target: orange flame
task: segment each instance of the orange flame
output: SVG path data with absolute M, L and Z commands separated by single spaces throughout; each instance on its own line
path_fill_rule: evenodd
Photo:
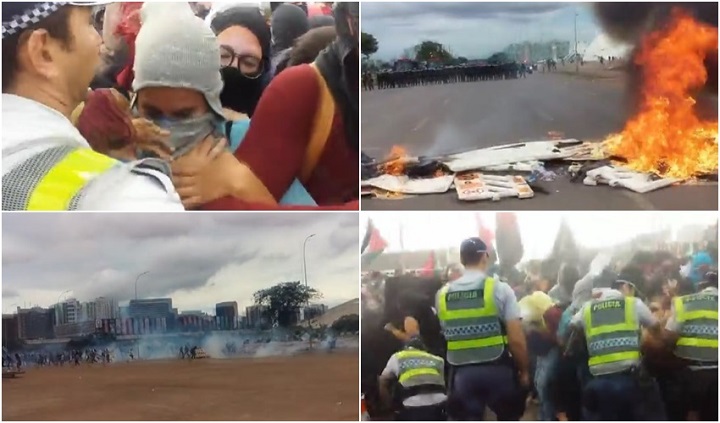
M 642 99 L 640 112 L 627 123 L 622 133 L 611 135 L 606 141 L 609 152 L 627 159 L 629 168 L 642 172 L 650 172 L 684 180 L 699 174 L 716 172 L 718 167 L 718 121 L 701 121 L 694 112 L 695 101 L 690 94 L 692 90 L 703 86 L 708 77 L 703 61 L 708 54 L 718 54 L 718 29 L 700 23 L 677 8 L 667 28 L 650 34 L 643 40 L 636 61 L 643 73 Z
M 407 150 L 402 147 L 398 146 L 393 146 L 389 154 L 386 159 L 386 162 L 382 165 L 382 169 L 383 173 L 391 175 L 396 176 L 404 175 L 406 167 L 408 161 L 407 154 Z

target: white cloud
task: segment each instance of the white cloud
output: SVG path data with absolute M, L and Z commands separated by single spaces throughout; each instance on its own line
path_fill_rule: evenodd
M 58 301 L 58 295 L 67 290 L 81 301 L 100 296 L 114 297 L 121 301 L 133 298 L 135 278 L 142 272 L 149 271 L 138 283 L 138 297 L 173 297 L 173 305 L 182 309 L 212 310 L 218 301 L 237 301 L 242 308 L 252 303 L 252 293 L 280 282 L 302 280 L 302 246 L 306 235 L 317 234 L 307 243 L 308 283 L 322 292 L 326 303 L 335 304 L 358 297 L 358 214 L 269 213 L 187 214 L 16 214 L 3 216 L 3 310 L 8 312 L 13 304 L 48 306 Z
M 578 39 L 589 43 L 599 32 L 598 26 L 595 22 L 590 4 L 560 3 L 449 3 L 363 3 L 362 8 L 362 31 L 373 34 L 378 40 L 379 48 L 376 57 L 387 60 L 401 56 L 404 50 L 410 48 L 424 40 L 433 40 L 446 45 L 455 55 L 473 58 L 484 58 L 514 43 L 526 41 L 547 41 L 554 40 L 574 42 L 574 14 L 578 12 Z

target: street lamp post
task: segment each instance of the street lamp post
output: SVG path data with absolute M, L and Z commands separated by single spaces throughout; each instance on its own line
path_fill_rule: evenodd
M 304 283 L 306 287 L 308 286 L 307 275 L 306 251 L 306 246 L 308 241 L 316 235 L 317 234 L 311 234 L 305 238 L 303 245 L 303 265 L 304 279 Z
M 579 73 L 579 62 L 577 32 L 577 20 L 578 14 L 579 13 L 575 12 L 574 17 L 574 28 L 575 48 L 575 55 L 576 73 Z
M 305 238 L 303 245 L 303 264 L 304 282 L 306 289 L 308 286 L 307 273 L 306 252 L 306 246 L 308 241 L 316 235 L 317 234 L 311 234 Z M 307 320 L 305 314 L 305 312 L 303 312 L 303 320 Z M 308 301 L 305 307 L 309 307 L 309 299 Z
M 137 285 L 140 278 L 145 275 L 149 273 L 149 271 L 145 271 L 137 276 L 135 282 L 134 289 L 135 287 L 135 300 L 139 299 L 138 298 L 137 291 Z
M 60 309 L 56 309 L 56 314 L 55 312 L 56 320 L 56 324 L 60 324 L 58 323 L 62 320 L 61 318 L 63 315 L 63 307 L 59 304 L 61 304 L 60 301 L 63 296 L 68 293 L 72 291 L 70 290 L 66 290 L 61 293 L 58 297 L 57 304 L 59 308 Z
M 61 297 L 65 295 L 66 294 L 71 292 L 71 290 L 65 290 L 67 291 L 63 291 L 58 297 L 57 303 L 60 304 L 60 301 Z

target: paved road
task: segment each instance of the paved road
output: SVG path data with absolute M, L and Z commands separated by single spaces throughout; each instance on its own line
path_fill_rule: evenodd
M 461 151 L 523 141 L 546 139 L 551 131 L 563 132 L 569 139 L 600 140 L 611 133 L 620 131 L 631 112 L 626 105 L 625 84 L 622 78 L 595 79 L 557 74 L 534 74 L 523 80 L 491 81 L 363 92 L 362 103 L 362 142 L 364 151 L 374 157 L 383 157 L 393 145 L 402 145 L 414 155 L 429 155 Z M 363 200 L 362 210 L 451 210 L 455 209 L 530 210 L 718 210 L 718 184 L 672 187 L 642 195 L 625 190 L 606 187 L 591 187 L 571 183 L 562 176 L 555 181 L 540 184 L 549 192 L 526 200 L 508 199 L 497 202 L 480 202 L 466 203 L 458 200 L 454 191 L 446 194 L 414 197 L 401 200 Z M 717 97 L 715 97 L 713 114 L 717 117 Z

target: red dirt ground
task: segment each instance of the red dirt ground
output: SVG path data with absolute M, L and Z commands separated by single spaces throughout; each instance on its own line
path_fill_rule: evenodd
M 334 420 L 357 421 L 359 413 L 358 355 L 356 351 L 272 358 L 219 360 L 207 359 L 191 361 L 154 361 L 113 364 L 105 367 L 101 364 L 34 369 L 14 379 L 2 379 L 2 420 Z

